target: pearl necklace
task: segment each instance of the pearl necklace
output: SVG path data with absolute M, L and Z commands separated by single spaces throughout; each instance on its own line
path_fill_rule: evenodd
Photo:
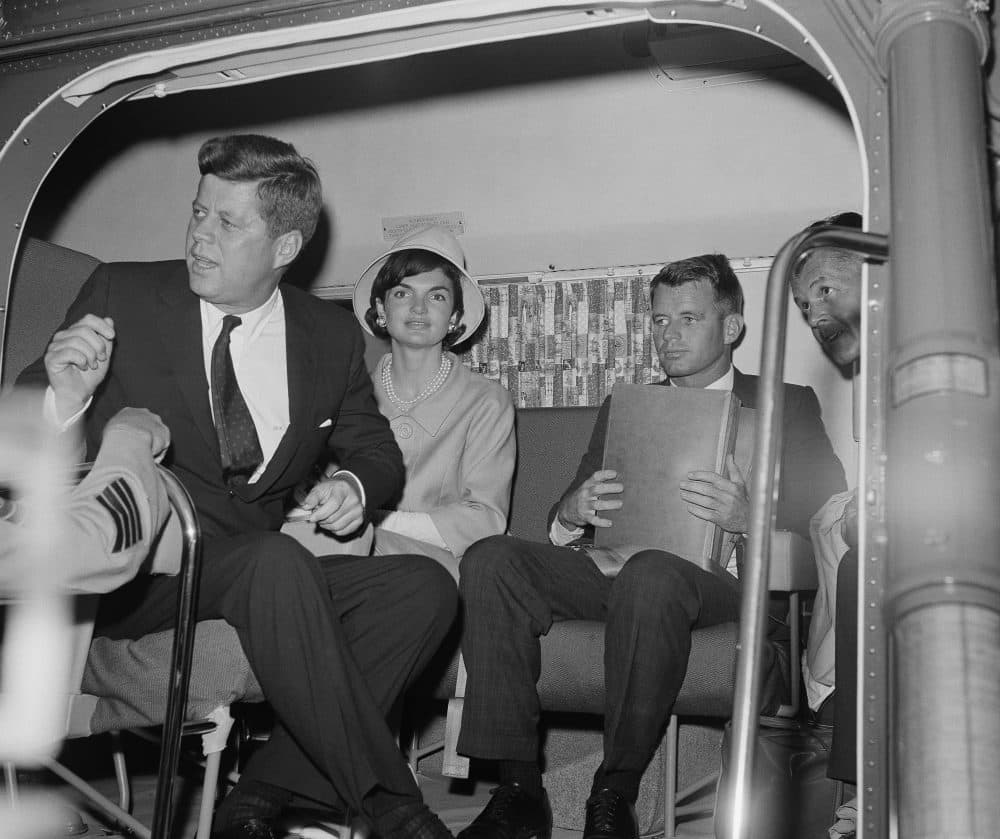
M 401 399 L 397 394 L 393 385 L 391 366 L 392 354 L 388 353 L 383 357 L 381 375 L 382 386 L 390 400 L 400 408 L 405 411 L 439 390 L 450 374 L 452 367 L 452 361 L 449 355 L 443 354 L 440 366 L 434 377 L 428 381 L 424 388 L 414 399 L 408 400 Z

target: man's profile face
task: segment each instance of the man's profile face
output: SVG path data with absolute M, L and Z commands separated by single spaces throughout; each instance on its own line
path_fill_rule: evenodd
M 842 366 L 854 363 L 860 354 L 862 290 L 862 260 L 841 252 L 818 251 L 808 258 L 801 271 L 791 284 L 793 298 L 824 352 L 835 364 Z
M 673 287 L 661 284 L 655 287 L 652 298 L 651 313 L 654 345 L 663 371 L 678 386 L 703 387 L 715 381 L 727 372 L 731 363 L 729 347 L 739 335 L 743 324 L 742 316 L 737 314 L 724 314 L 717 305 L 714 292 L 709 282 L 700 280 Z
M 229 181 L 210 174 L 201 178 L 188 225 L 186 243 L 186 260 L 191 291 L 229 314 L 241 314 L 260 306 L 271 296 L 280 278 L 278 271 L 277 240 L 269 235 L 266 224 L 260 213 L 256 182 Z

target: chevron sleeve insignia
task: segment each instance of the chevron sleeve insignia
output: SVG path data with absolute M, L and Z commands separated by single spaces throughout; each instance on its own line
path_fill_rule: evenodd
M 116 553 L 130 548 L 142 539 L 142 526 L 140 510 L 132 490 L 127 481 L 122 478 L 117 478 L 111 483 L 97 496 L 97 500 L 109 514 L 115 527 L 114 542 L 112 552 Z

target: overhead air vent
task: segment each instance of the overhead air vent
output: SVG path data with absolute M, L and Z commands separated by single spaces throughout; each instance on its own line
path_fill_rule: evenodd
M 647 29 L 645 46 L 638 44 L 633 34 L 625 47 L 636 56 L 641 50 L 649 57 L 652 74 L 665 86 L 683 87 L 733 83 L 767 77 L 778 71 L 805 66 L 798 58 L 772 43 L 742 32 L 710 26 L 687 24 L 650 24 Z

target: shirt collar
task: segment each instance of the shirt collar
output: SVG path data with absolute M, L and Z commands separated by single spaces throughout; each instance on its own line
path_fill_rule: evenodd
M 246 342 L 256 337 L 272 317 L 283 312 L 283 304 L 280 290 L 277 286 L 271 296 L 261 305 L 254 309 L 242 314 L 238 315 L 242 322 L 240 329 Z M 201 299 L 200 304 L 204 331 L 206 335 L 213 334 L 219 330 L 223 319 L 227 314 L 213 304 Z
M 735 379 L 734 368 L 730 363 L 728 370 L 720 377 L 704 387 L 704 389 L 713 390 L 718 390 L 733 391 Z M 670 386 L 678 386 L 668 379 Z

